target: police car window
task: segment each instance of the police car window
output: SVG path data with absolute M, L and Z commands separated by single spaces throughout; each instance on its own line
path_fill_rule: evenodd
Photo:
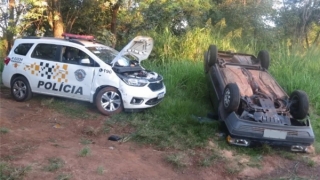
M 67 46 L 62 46 L 61 56 L 61 60 L 62 62 L 72 64 L 76 64 L 88 66 L 98 66 L 92 58 L 90 58 L 90 56 L 81 50 L 73 47 Z M 81 60 L 84 60 L 82 59 L 87 59 L 89 60 L 89 64 L 81 64 Z
M 94 47 L 87 47 L 87 49 L 88 49 L 94 54 L 106 63 L 109 64 L 111 63 L 114 58 L 115 58 L 118 53 L 117 51 L 104 46 L 96 46 Z
M 50 44 L 38 44 L 33 51 L 31 56 L 32 58 L 36 58 L 48 60 L 58 61 L 57 57 L 57 53 L 58 45 Z
M 78 49 L 73 47 L 67 46 L 63 46 L 62 49 L 61 53 L 62 53 L 61 59 L 62 57 L 62 62 L 73 64 L 79 64 L 80 57 L 79 56 L 80 52 L 83 52 Z
M 14 53 L 16 54 L 25 56 L 33 45 L 33 43 L 22 43 L 24 44 L 20 44 L 14 49 Z

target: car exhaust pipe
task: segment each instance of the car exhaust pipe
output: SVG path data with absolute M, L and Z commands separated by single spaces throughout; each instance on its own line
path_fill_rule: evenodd
M 227 139 L 228 143 L 239 146 L 244 146 L 246 147 L 250 145 L 250 141 L 245 139 L 241 139 L 233 138 L 229 135 L 228 134 Z
M 295 145 L 291 146 L 291 151 L 296 152 L 303 152 L 307 149 L 303 146 L 298 145 Z

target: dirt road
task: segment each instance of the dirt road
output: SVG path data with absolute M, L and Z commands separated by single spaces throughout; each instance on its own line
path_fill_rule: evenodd
M 146 179 L 150 180 L 167 179 L 202 179 L 206 180 L 225 179 L 294 179 L 298 178 L 315 179 L 320 179 L 320 157 L 315 155 L 297 154 L 303 158 L 286 158 L 275 155 L 262 156 L 256 164 L 251 162 L 250 157 L 235 154 L 234 152 L 221 149 L 215 151 L 216 145 L 210 140 L 207 148 L 182 153 L 188 154 L 184 167 L 178 168 L 167 160 L 168 155 L 178 153 L 173 150 L 160 151 L 151 146 L 137 144 L 130 141 L 123 143 L 108 141 L 108 137 L 113 134 L 122 134 L 125 129 L 113 127 L 106 133 L 96 133 L 101 128 L 106 117 L 99 114 L 95 115 L 95 119 L 78 119 L 67 117 L 44 105 L 39 98 L 34 98 L 27 102 L 18 103 L 11 99 L 9 89 L 1 88 L 0 95 L 0 126 L 1 130 L 0 139 L 0 161 L 15 168 L 28 167 L 27 171 L 20 174 L 22 179 L 74 179 L 78 180 L 113 179 L 125 180 Z M 213 150 L 220 154 L 220 159 L 208 166 L 198 164 L 197 156 L 189 155 Z M 10 174 L 2 169 L 2 176 Z

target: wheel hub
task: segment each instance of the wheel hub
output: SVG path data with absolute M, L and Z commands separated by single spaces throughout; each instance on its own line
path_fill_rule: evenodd
M 21 81 L 16 81 L 13 86 L 14 95 L 19 98 L 23 98 L 25 96 L 26 92 L 26 85 Z
M 229 106 L 230 102 L 230 90 L 228 89 L 225 90 L 224 101 L 224 106 L 227 107 Z
M 119 94 L 115 92 L 111 91 L 110 92 L 106 92 L 102 95 L 101 100 L 101 105 L 106 111 L 110 111 L 111 112 L 115 111 L 120 108 L 121 104 L 121 99 Z

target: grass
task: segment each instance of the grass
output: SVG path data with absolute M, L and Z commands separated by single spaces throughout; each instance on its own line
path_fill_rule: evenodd
M 89 113 L 88 114 L 88 109 L 93 108 L 93 105 L 87 102 L 80 101 L 67 99 L 63 98 L 54 97 L 50 96 L 39 95 L 35 98 L 37 98 L 41 101 L 41 105 L 56 109 L 59 112 L 67 116 L 73 118 L 90 119 L 94 119 L 98 116 L 97 115 L 93 115 Z
M 89 147 L 85 147 L 81 149 L 79 153 L 80 158 L 81 157 L 85 157 L 91 154 L 91 149 Z
M 104 167 L 103 166 L 99 166 L 98 168 L 97 166 L 97 172 L 99 175 L 103 175 L 104 173 Z
M 0 127 L 0 134 L 5 134 L 9 133 L 10 130 L 8 128 L 4 127 Z
M 167 92 L 163 101 L 158 106 L 145 111 L 141 113 L 123 114 L 111 117 L 110 120 L 116 122 L 125 121 L 138 129 L 134 135 L 134 139 L 141 142 L 154 144 L 161 148 L 165 148 L 172 147 L 176 149 L 182 149 L 198 147 L 206 145 L 208 137 L 212 137 L 219 127 L 219 122 L 201 123 L 192 115 L 204 117 L 211 109 L 210 101 L 208 99 L 207 85 L 205 81 L 201 63 L 186 61 L 182 62 L 174 62 L 167 66 L 160 66 L 152 64 L 148 64 L 148 69 L 152 69 L 164 76 L 164 81 L 167 88 Z
M 305 162 L 308 167 L 314 167 L 316 164 L 316 162 L 311 159 L 312 158 L 305 156 L 307 157 L 302 157 L 303 162 Z
M 53 158 L 49 158 L 48 161 L 49 164 L 43 168 L 46 171 L 52 172 L 56 171 L 64 166 L 65 162 L 62 159 L 54 157 Z
M 1 160 L 0 165 L 0 179 L 7 180 L 16 180 L 23 179 L 27 172 L 31 171 L 31 166 L 22 167 L 17 167 L 13 166 L 6 162 L 2 162 Z
M 222 156 L 218 154 L 219 153 L 214 151 L 209 154 L 206 154 L 202 155 L 202 158 L 200 162 L 200 166 L 207 167 L 209 167 L 213 165 L 218 163 L 219 161 L 223 160 L 223 157 Z
M 188 165 L 187 158 L 188 158 L 187 154 L 183 152 L 178 152 L 180 153 L 176 153 L 168 155 L 167 154 L 166 161 L 168 162 L 174 166 L 174 167 L 178 168 L 182 168 L 187 166 Z
M 59 180 L 70 180 L 72 177 L 72 175 L 70 174 L 60 174 L 54 179 Z
M 92 140 L 84 138 L 81 138 L 80 143 L 84 145 L 92 144 L 94 142 Z

